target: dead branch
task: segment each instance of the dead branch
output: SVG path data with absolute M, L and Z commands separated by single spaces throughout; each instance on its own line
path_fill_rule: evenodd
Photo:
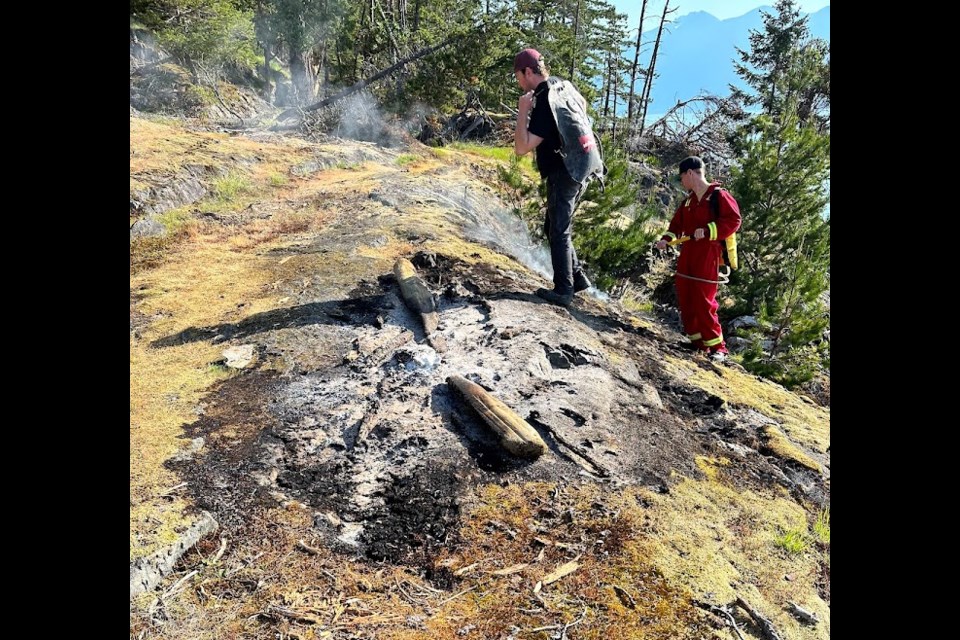
M 164 490 L 163 492 L 159 494 L 159 497 L 167 497 L 174 498 L 173 492 L 179 489 L 187 486 L 189 484 L 186 482 L 184 482 Z
M 556 624 L 554 625 L 550 625 L 534 628 L 527 631 L 530 633 L 534 633 L 542 631 L 553 630 L 557 630 L 562 628 L 562 625 Z
M 566 633 L 569 628 L 578 624 L 585 618 L 587 608 L 585 606 L 579 618 L 572 622 L 568 623 L 562 628 L 560 636 L 560 640 L 567 640 L 567 636 Z
M 795 603 L 788 601 L 787 604 L 791 612 L 803 622 L 812 625 L 818 624 L 820 620 L 815 613 L 805 610 Z
M 298 622 L 302 622 L 308 624 L 316 624 L 322 622 L 317 616 L 304 612 L 298 611 L 290 608 L 277 605 L 269 605 L 265 611 L 260 614 L 278 621 L 282 618 L 286 618 Z
M 464 590 L 463 590 L 456 594 L 440 602 L 437 606 L 442 606 L 455 599 L 465 594 L 478 588 L 480 585 L 479 583 L 469 588 Z
M 166 592 L 161 596 L 161 600 L 165 600 L 174 595 L 179 587 L 189 579 L 194 576 L 197 575 L 198 571 L 194 570 L 189 573 L 181 578 Z
M 471 564 L 454 571 L 454 575 L 459 577 L 467 573 L 471 570 L 479 566 L 480 562 L 475 562 Z
M 572 443 L 557 432 L 555 428 L 539 419 L 535 416 L 531 416 L 533 420 L 548 431 L 556 441 L 573 452 L 591 465 L 594 470 L 584 467 L 588 472 L 595 473 L 602 477 L 610 477 L 611 473 L 605 466 L 596 460 L 581 447 Z M 579 462 L 575 460 L 573 461 L 581 466 Z
M 730 99 L 708 94 L 702 94 L 688 100 L 679 101 L 658 120 L 644 128 L 643 133 L 630 138 L 627 145 L 630 154 L 654 155 L 669 164 L 693 153 L 707 157 L 713 177 L 723 179 L 723 174 L 733 159 L 733 152 L 728 141 L 728 135 L 734 126 L 744 118 L 745 112 Z
M 221 538 L 221 543 L 220 547 L 215 555 L 212 559 L 207 562 L 207 564 L 213 564 L 220 560 L 224 553 L 226 549 L 227 545 L 227 537 Z
M 320 550 L 309 545 L 302 539 L 298 540 L 297 547 L 311 555 L 320 555 Z
M 618 585 L 612 585 L 615 592 L 623 605 L 631 609 L 636 609 L 636 602 L 632 595 L 623 588 Z
M 230 570 L 224 576 L 228 578 L 245 568 L 251 566 L 253 562 L 265 554 L 261 552 L 246 560 L 242 560 L 240 566 Z
M 549 585 L 572 573 L 578 569 L 580 565 L 577 561 L 571 561 L 562 565 L 542 578 L 539 582 L 543 585 Z
M 423 604 L 423 600 L 415 597 L 403 588 L 399 580 L 395 574 L 394 578 L 396 587 L 403 596 L 410 602 L 414 604 Z
M 445 592 L 425 584 L 418 584 L 414 583 L 408 579 L 405 579 L 404 582 L 408 585 L 419 590 L 431 592 L 437 594 L 442 594 Z
M 776 630 L 772 623 L 755 609 L 748 604 L 742 597 L 737 596 L 735 603 L 746 611 L 760 628 L 767 640 L 783 640 Z
M 529 563 L 519 563 L 506 568 L 495 571 L 490 572 L 491 575 L 502 576 L 510 575 L 518 572 L 529 566 Z
M 705 602 L 695 600 L 694 603 L 699 607 L 717 615 L 722 616 L 724 621 L 733 629 L 739 639 L 740 640 L 745 640 L 733 616 L 727 607 L 721 607 Z
M 398 615 L 385 615 L 376 614 L 351 620 L 347 622 L 341 622 L 333 626 L 327 628 L 332 629 L 342 629 L 366 625 L 389 624 L 393 624 L 403 620 L 403 617 Z

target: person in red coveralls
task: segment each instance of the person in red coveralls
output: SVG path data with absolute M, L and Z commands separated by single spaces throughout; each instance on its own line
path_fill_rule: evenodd
M 681 319 L 686 334 L 696 348 L 705 352 L 711 359 L 721 361 L 726 357 L 727 351 L 717 313 L 718 274 L 724 240 L 739 229 L 741 222 L 738 202 L 717 182 L 706 182 L 703 159 L 691 155 L 679 163 L 680 184 L 689 193 L 672 218 L 669 229 L 655 245 L 662 251 L 669 241 L 681 239 L 685 236 L 691 239 L 682 243 L 675 278 L 676 290 Z M 719 198 L 719 215 L 715 215 L 710 201 L 714 197 Z

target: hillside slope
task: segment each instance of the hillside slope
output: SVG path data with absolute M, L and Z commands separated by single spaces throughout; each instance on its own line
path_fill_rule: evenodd
M 131 116 L 131 638 L 736 638 L 720 608 L 741 598 L 788 638 L 829 638 L 829 411 L 732 365 L 717 365 L 685 350 L 679 333 L 610 302 L 581 295 L 568 311 L 535 298 L 547 253 L 530 245 L 525 228 L 510 217 L 491 179 L 495 161 L 462 151 L 432 150 L 413 142 L 391 147 L 341 140 L 317 142 L 256 131 L 232 135 L 188 127 L 179 121 Z M 511 458 L 446 381 L 449 375 L 463 375 L 484 386 L 538 430 L 550 449 L 534 462 Z M 428 340 L 420 320 L 405 307 L 391 269 L 400 257 L 410 258 L 439 301 L 440 335 Z M 730 609 L 743 637 L 764 637 L 742 607 Z M 805 624 L 790 611 L 790 601 L 819 617 L 818 625 Z

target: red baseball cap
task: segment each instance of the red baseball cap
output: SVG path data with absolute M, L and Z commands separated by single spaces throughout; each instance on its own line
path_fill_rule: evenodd
M 541 54 L 536 50 L 532 48 L 526 48 L 517 54 L 514 61 L 514 71 L 519 71 L 529 67 L 536 71 L 538 67 L 539 62 L 543 59 Z

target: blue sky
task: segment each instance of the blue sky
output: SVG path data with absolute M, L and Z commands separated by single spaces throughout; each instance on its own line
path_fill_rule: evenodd
M 671 5 L 678 8 L 677 13 L 670 14 L 675 18 L 694 11 L 705 11 L 720 19 L 725 19 L 740 16 L 759 6 L 772 6 L 775 0 L 764 1 L 752 0 L 671 0 Z M 639 20 L 642 0 L 612 0 L 618 11 L 627 13 L 629 28 L 635 29 Z M 656 27 L 663 8 L 663 2 L 659 0 L 649 0 L 647 7 L 647 16 L 644 21 L 644 29 L 648 30 Z M 814 12 L 830 4 L 830 0 L 799 0 L 798 5 L 803 12 Z M 656 18 L 649 17 L 654 14 Z

